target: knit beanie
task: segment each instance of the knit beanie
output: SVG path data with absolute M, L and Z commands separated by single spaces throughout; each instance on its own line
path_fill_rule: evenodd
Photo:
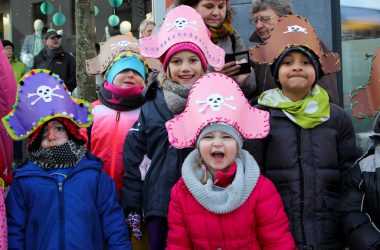
M 56 120 L 63 124 L 67 132 L 69 138 L 81 144 L 85 144 L 86 143 L 86 139 L 82 133 L 81 132 L 79 127 L 74 123 L 68 119 L 62 117 L 58 117 L 53 119 L 46 122 L 35 131 L 31 136 L 28 142 L 28 151 L 32 151 L 37 149 L 40 148 L 42 139 L 42 134 L 44 133 L 41 133 L 47 124 L 51 121 Z
M 309 58 L 314 68 L 316 76 L 315 82 L 317 82 L 320 78 L 322 76 L 322 72 L 319 61 L 315 54 L 310 50 L 305 47 L 295 46 L 287 49 L 283 51 L 279 57 L 273 63 L 270 68 L 272 72 L 275 82 L 280 89 L 282 88 L 280 82 L 279 84 L 278 75 L 279 68 L 283 59 L 291 52 L 295 51 L 300 52 L 305 55 Z
M 118 60 L 114 62 L 109 70 L 106 75 L 106 80 L 107 82 L 112 83 L 117 74 L 127 69 L 130 69 L 136 71 L 143 79 L 145 83 L 146 79 L 146 71 L 144 63 L 136 57 L 134 56 L 126 56 L 128 57 L 123 57 L 115 59 Z
M 243 144 L 243 138 L 239 131 L 232 126 L 226 123 L 220 122 L 215 122 L 217 123 L 212 123 L 208 125 L 204 128 L 203 129 L 199 135 L 196 142 L 197 148 L 199 147 L 199 143 L 202 138 L 207 134 L 213 132 L 218 131 L 231 135 L 235 140 L 236 141 L 239 148 L 240 149 L 242 148 Z
M 198 46 L 192 43 L 188 42 L 182 42 L 184 43 L 179 43 L 174 45 L 167 50 L 167 52 L 163 54 L 160 58 L 160 60 L 163 64 L 163 68 L 166 73 L 168 63 L 169 63 L 171 57 L 175 54 L 181 51 L 190 51 L 198 55 L 200 59 L 204 72 L 208 71 L 207 70 L 207 61 L 203 53 Z
M 14 49 L 14 45 L 11 41 L 7 40 L 1 40 L 3 47 L 7 46 L 11 46 L 12 48 L 13 51 Z

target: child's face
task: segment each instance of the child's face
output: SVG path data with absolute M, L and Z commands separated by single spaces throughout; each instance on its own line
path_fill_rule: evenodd
M 113 81 L 113 85 L 114 85 L 121 88 L 129 88 L 135 86 L 142 87 L 146 86 L 145 85 L 144 81 L 140 74 L 135 71 L 131 69 L 127 69 L 123 71 L 122 71 L 116 75 Z
M 202 65 L 200 59 L 198 55 L 190 51 L 180 51 L 172 56 L 169 61 L 167 71 L 169 71 L 167 75 L 171 78 L 172 81 L 182 85 L 188 86 L 192 86 L 201 76 L 202 72 Z
M 206 25 L 215 28 L 219 28 L 225 19 L 226 15 L 226 0 L 202 0 L 194 7 L 197 11 L 202 17 Z
M 279 81 L 282 87 L 283 94 L 293 101 L 303 100 L 309 93 L 316 79 L 316 75 L 315 70 L 310 60 L 307 56 L 300 52 L 296 51 L 292 51 L 283 59 L 280 65 L 278 75 Z
M 227 171 L 228 169 L 235 160 L 237 155 L 237 143 L 231 135 L 218 131 L 207 133 L 200 141 L 199 144 L 199 150 L 202 158 L 207 166 L 210 172 L 214 177 L 218 171 Z
M 66 130 L 63 124 L 58 121 L 53 120 L 48 123 L 44 128 L 42 132 L 42 136 L 41 147 L 45 149 L 53 147 L 62 145 L 68 142 L 68 135 Z

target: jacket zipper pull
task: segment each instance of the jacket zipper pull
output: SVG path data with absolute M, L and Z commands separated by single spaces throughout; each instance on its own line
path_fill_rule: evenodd
M 62 183 L 58 183 L 58 188 L 59 192 L 62 192 L 63 188 L 63 187 Z

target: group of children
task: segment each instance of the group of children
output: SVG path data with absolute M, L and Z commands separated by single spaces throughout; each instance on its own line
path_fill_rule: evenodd
M 9 134 L 15 139 L 29 138 L 28 149 L 29 163 L 17 170 L 6 199 L 9 249 L 104 249 L 148 249 L 273 249 L 345 249 L 344 238 L 362 222 L 355 223 L 346 232 L 340 229 L 339 203 L 343 181 L 358 157 L 352 124 L 342 108 L 330 103 L 326 91 L 314 83 L 323 75 L 337 72 L 340 68 L 339 56 L 334 53 L 324 54 L 320 50 L 317 36 L 309 22 L 298 16 L 286 16 L 280 19 L 267 43 L 250 49 L 251 60 L 261 63 L 269 63 L 278 88 L 266 91 L 260 97 L 257 106 L 252 107 L 233 78 L 217 72 L 207 73 L 208 64 L 217 70 L 223 69 L 225 51 L 210 41 L 209 32 L 200 15 L 192 7 L 180 6 L 169 11 L 158 33 L 137 41 L 131 37 L 123 36 L 112 38 L 102 45 L 99 55 L 86 63 L 88 74 L 103 74 L 104 82 L 99 89 L 99 100 L 92 104 L 70 97 L 62 80 L 55 74 L 43 69 L 30 70 L 19 82 L 16 102 L 11 112 L 2 119 Z M 163 69 L 153 82 L 147 82 L 149 71 L 148 58 L 160 59 Z M 366 226 L 373 227 L 370 247 L 376 248 L 380 243 L 380 233 L 376 219 Z M 358 235 L 353 249 L 358 249 L 363 235 Z M 376 182 L 375 177 L 369 176 L 368 181 Z

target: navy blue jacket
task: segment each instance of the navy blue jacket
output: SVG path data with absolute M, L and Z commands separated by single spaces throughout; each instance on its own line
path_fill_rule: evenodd
M 167 217 L 171 189 L 181 176 L 181 169 L 183 161 L 193 149 L 177 149 L 172 147 L 169 143 L 165 123 L 174 117 L 168 108 L 164 98 L 163 90 L 157 87 L 157 82 L 153 82 L 146 90 L 145 96 L 147 100 L 142 107 L 138 120 L 130 130 L 125 141 L 123 155 L 125 171 L 124 178 L 124 185 L 121 197 L 121 202 L 124 208 L 129 211 L 143 212 L 145 218 L 152 216 Z M 151 164 L 144 181 L 142 181 L 139 166 L 142 161 L 145 154 L 151 159 Z
M 80 161 L 61 183 L 53 176 L 35 164 L 31 162 L 16 170 L 14 179 L 6 200 L 7 212 L 9 249 L 50 249 L 104 249 L 105 242 L 108 250 L 115 249 L 131 249 L 127 225 L 123 222 L 124 216 L 116 198 L 116 192 L 114 183 L 102 170 L 102 163 L 92 156 L 86 156 Z

